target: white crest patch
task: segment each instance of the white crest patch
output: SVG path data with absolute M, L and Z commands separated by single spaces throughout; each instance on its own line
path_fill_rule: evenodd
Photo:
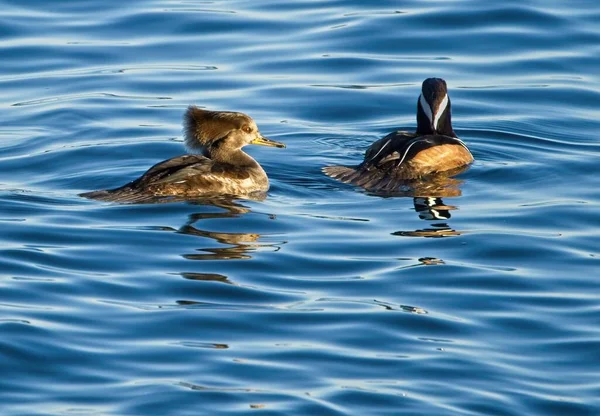
M 447 107 L 448 103 L 448 95 L 446 94 L 440 103 L 437 109 L 432 109 L 429 104 L 421 93 L 419 100 L 420 105 L 426 115 L 429 119 L 432 124 L 434 129 L 437 129 L 437 126 L 442 115 L 445 111 Z
M 437 129 L 437 125 L 439 121 L 439 120 L 444 113 L 448 104 L 448 95 L 446 94 L 435 112 L 435 118 L 434 116 L 433 123 L 434 129 Z
M 422 109 L 431 122 L 433 122 L 433 117 L 431 109 L 429 104 L 421 93 L 419 100 L 420 105 Z

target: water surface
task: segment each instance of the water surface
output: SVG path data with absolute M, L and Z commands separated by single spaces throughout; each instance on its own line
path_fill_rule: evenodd
M 1 1 L 0 24 L 0 220 L 2 224 L 0 263 L 0 405 L 2 415 L 196 415 L 200 414 L 331 415 L 596 415 L 600 413 L 598 242 L 600 195 L 598 180 L 600 113 L 600 5 L 590 1 L 327 1 L 37 1 Z M 265 200 L 196 201 L 151 205 L 119 205 L 81 199 L 77 193 L 125 184 L 161 160 L 184 153 L 180 120 L 188 104 L 250 113 L 266 136 L 287 143 L 288 149 L 248 148 L 268 172 L 272 186 Z M 329 179 L 320 172 L 322 165 L 358 163 L 366 146 L 394 129 L 413 129 L 420 83 L 429 76 L 445 77 L 450 89 L 455 130 L 472 150 L 477 163 L 460 177 L 456 195 L 439 199 L 376 196 Z

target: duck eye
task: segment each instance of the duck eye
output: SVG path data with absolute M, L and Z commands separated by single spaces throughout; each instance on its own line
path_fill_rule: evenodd
M 247 133 L 251 133 L 252 132 L 252 128 L 250 126 L 246 125 L 245 124 L 242 128 L 243 131 Z

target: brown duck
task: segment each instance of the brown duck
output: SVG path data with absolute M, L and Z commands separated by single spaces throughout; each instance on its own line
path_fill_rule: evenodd
M 459 139 L 453 130 L 451 122 L 451 104 L 447 92 L 446 82 L 440 78 L 428 78 L 423 82 L 421 92 L 417 104 L 417 128 L 415 133 L 396 131 L 375 142 L 366 150 L 364 161 L 356 167 L 330 166 L 323 168 L 324 173 L 343 182 L 357 185 L 371 191 L 395 191 L 401 186 L 423 180 L 434 175 L 442 174 L 448 177 L 464 171 L 474 159 L 471 153 L 463 141 Z
M 139 178 L 125 185 L 115 189 L 95 191 L 81 194 L 83 197 L 100 200 L 120 202 L 152 202 L 157 200 L 182 199 L 225 195 L 242 196 L 266 192 L 269 187 L 268 177 L 259 163 L 243 151 L 242 147 L 251 144 L 283 148 L 284 144 L 268 139 L 261 135 L 254 120 L 245 113 L 210 111 L 190 106 L 184 116 L 184 130 L 185 142 L 188 148 L 199 151 L 199 154 L 182 155 L 156 164 Z

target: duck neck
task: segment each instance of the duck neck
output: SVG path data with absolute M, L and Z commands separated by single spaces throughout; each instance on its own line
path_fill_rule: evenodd
M 438 134 L 454 137 L 456 137 L 456 135 L 452 127 L 450 110 L 448 107 L 448 110 L 446 114 L 439 121 L 437 130 Z
M 456 135 L 452 128 L 451 117 L 451 105 L 449 100 L 447 106 L 437 123 L 435 130 L 433 129 L 432 122 L 426 114 L 420 104 L 419 102 L 417 105 L 417 126 L 416 135 L 428 135 L 437 134 L 456 137 Z
M 236 166 L 245 167 L 254 167 L 259 164 L 249 155 L 240 149 L 224 151 L 219 148 L 211 148 L 209 151 L 209 158 L 216 162 L 224 163 Z

